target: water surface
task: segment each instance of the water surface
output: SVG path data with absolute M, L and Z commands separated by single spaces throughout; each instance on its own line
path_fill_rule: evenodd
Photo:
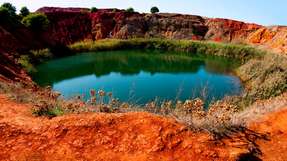
M 111 91 L 115 97 L 121 101 L 140 104 L 144 104 L 157 98 L 159 100 L 182 100 L 199 97 L 203 98 L 208 102 L 221 99 L 226 95 L 236 95 L 241 93 L 242 87 L 239 79 L 232 74 L 232 70 L 237 66 L 238 62 L 233 60 L 220 57 L 210 56 L 200 56 L 192 54 L 173 52 L 167 52 L 143 50 L 126 50 L 122 51 L 114 51 L 91 53 L 82 53 L 78 55 L 63 58 L 49 61 L 37 66 L 37 73 L 33 74 L 34 79 L 39 85 L 44 86 L 50 85 L 55 91 L 60 91 L 65 98 L 70 98 L 79 95 L 84 95 L 86 99 L 89 97 L 89 92 L 92 88 L 97 90 L 102 89 L 107 92 Z

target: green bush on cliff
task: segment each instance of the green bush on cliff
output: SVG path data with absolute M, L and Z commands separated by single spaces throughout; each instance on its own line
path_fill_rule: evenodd
M 16 7 L 14 6 L 10 3 L 3 3 L 1 6 L 1 7 L 6 8 L 10 16 L 16 16 Z
M 26 7 L 22 7 L 20 10 L 20 16 L 25 17 L 29 15 L 30 13 L 29 9 Z
M 133 8 L 131 7 L 130 7 L 126 9 L 126 12 L 135 12 Z
M 11 19 L 8 9 L 4 7 L 0 7 L 0 21 L 1 19 L 0 23 L 5 23 L 11 20 Z
M 160 12 L 159 11 L 158 7 L 155 6 L 151 8 L 150 11 L 152 14 L 156 13 Z
M 95 7 L 93 7 L 90 9 L 91 13 L 97 12 L 99 10 Z
M 36 32 L 45 30 L 48 26 L 49 25 L 49 21 L 46 15 L 41 13 L 32 13 L 34 14 L 30 14 L 24 18 L 23 17 L 22 23 L 27 27 L 34 31 L 36 31 Z

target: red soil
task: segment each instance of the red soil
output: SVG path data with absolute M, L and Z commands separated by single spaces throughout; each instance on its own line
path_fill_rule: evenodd
M 115 161 L 119 160 L 123 161 L 138 160 L 178 160 L 182 161 L 199 160 L 238 160 L 242 155 L 250 153 L 250 148 L 247 141 L 247 136 L 240 133 L 235 134 L 228 138 L 220 140 L 216 140 L 207 133 L 199 132 L 192 132 L 182 125 L 170 118 L 166 118 L 146 113 L 107 114 L 101 113 L 91 113 L 75 115 L 67 115 L 51 119 L 45 118 L 37 118 L 32 116 L 29 104 L 19 104 L 9 100 L 4 95 L 0 95 L 0 156 L 1 160 L 63 160 L 105 160 Z M 269 134 L 269 140 L 257 140 L 258 148 L 263 154 L 259 157 L 265 160 L 274 160 L 278 161 L 287 159 L 287 120 L 283 118 L 287 117 L 287 110 L 281 111 L 269 114 L 255 123 L 250 123 L 250 129 L 256 131 L 256 133 Z
M 62 160 L 106 160 L 115 161 L 120 160 L 124 161 L 137 160 L 173 160 L 184 160 L 188 161 L 193 160 L 235 160 L 240 154 L 248 152 L 244 142 L 241 143 L 236 140 L 236 145 L 229 140 L 215 141 L 208 133 L 194 133 L 186 129 L 184 125 L 179 124 L 175 120 L 146 113 L 109 114 L 99 113 L 72 115 L 68 115 L 51 119 L 43 118 L 37 118 L 31 115 L 30 106 L 9 101 L 5 96 L 0 95 L 0 158 L 3 160 Z
M 283 161 L 287 160 L 287 118 L 286 120 L 287 112 L 287 106 L 284 110 L 269 114 L 265 116 L 261 119 L 256 122 L 250 124 L 250 128 L 259 133 L 265 133 L 269 134 L 269 140 L 259 140 L 257 143 L 259 146 L 262 152 L 262 160 L 271 161 Z

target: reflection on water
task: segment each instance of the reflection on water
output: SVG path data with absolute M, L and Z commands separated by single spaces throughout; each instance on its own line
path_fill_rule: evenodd
M 239 94 L 242 89 L 241 84 L 238 78 L 230 74 L 232 69 L 238 65 L 236 61 L 220 57 L 214 57 L 198 56 L 186 53 L 166 52 L 141 50 L 126 50 L 122 51 L 115 51 L 91 53 L 87 53 L 69 57 L 49 61 L 38 66 L 37 68 L 38 72 L 33 74 L 34 80 L 42 86 L 51 85 L 53 89 L 59 91 L 67 98 L 80 94 L 88 95 L 90 89 L 103 89 L 106 91 L 112 91 L 114 95 L 122 101 L 131 101 L 134 103 L 143 104 L 156 98 L 172 100 L 176 98 L 183 100 L 202 96 L 202 91 L 206 89 L 207 97 L 207 101 L 216 100 L 220 99 L 226 95 L 232 95 Z

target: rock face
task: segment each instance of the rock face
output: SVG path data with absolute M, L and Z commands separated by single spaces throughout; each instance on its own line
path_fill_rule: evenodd
M 257 30 L 262 27 L 262 26 L 255 24 L 251 24 L 233 20 L 214 18 L 216 19 L 207 19 L 206 24 L 208 27 L 208 31 L 205 36 L 205 39 L 210 40 L 224 42 L 245 42 L 246 38 L 250 35 L 249 34 Z
M 95 40 L 107 38 L 116 38 L 123 39 L 139 37 L 156 37 L 161 38 L 184 39 L 191 39 L 202 40 L 208 30 L 207 26 L 205 24 L 205 19 L 199 16 L 172 14 L 148 14 L 130 13 L 120 10 L 102 9 L 92 14 L 84 9 L 73 8 L 49 8 L 45 7 L 38 10 L 37 12 L 45 13 L 48 17 L 51 23 L 49 28 L 43 35 L 44 39 L 50 42 L 67 44 L 86 39 L 91 39 Z
M 90 14 L 86 9 L 74 8 L 58 8 L 46 7 L 38 10 L 38 12 L 41 12 L 46 14 L 50 22 L 50 24 L 46 32 L 42 33 L 41 37 L 45 44 L 50 45 L 65 44 L 69 44 L 73 42 L 82 40 L 87 38 L 91 38 L 91 25 Z
M 285 26 L 275 26 L 273 27 L 263 27 L 250 34 L 248 38 L 247 37 L 247 42 L 253 44 L 265 47 L 276 52 L 283 53 L 287 53 L 287 27 Z
M 88 39 L 97 40 L 107 38 L 116 38 L 123 39 L 141 37 L 150 38 L 150 37 L 174 39 L 207 40 L 222 42 L 228 42 L 245 43 L 262 46 L 268 49 L 272 49 L 278 52 L 285 53 L 287 52 L 286 45 L 287 41 L 286 36 L 287 27 L 266 27 L 255 24 L 226 19 L 214 18 L 204 18 L 199 16 L 163 13 L 159 14 L 151 14 L 129 13 L 122 10 L 112 9 L 101 9 L 94 13 L 90 13 L 88 9 L 76 8 L 52 8 L 46 7 L 38 10 L 37 12 L 42 12 L 47 15 L 51 22 L 49 29 L 43 34 L 43 39 L 47 40 L 47 44 L 52 43 L 69 44 L 78 41 Z

